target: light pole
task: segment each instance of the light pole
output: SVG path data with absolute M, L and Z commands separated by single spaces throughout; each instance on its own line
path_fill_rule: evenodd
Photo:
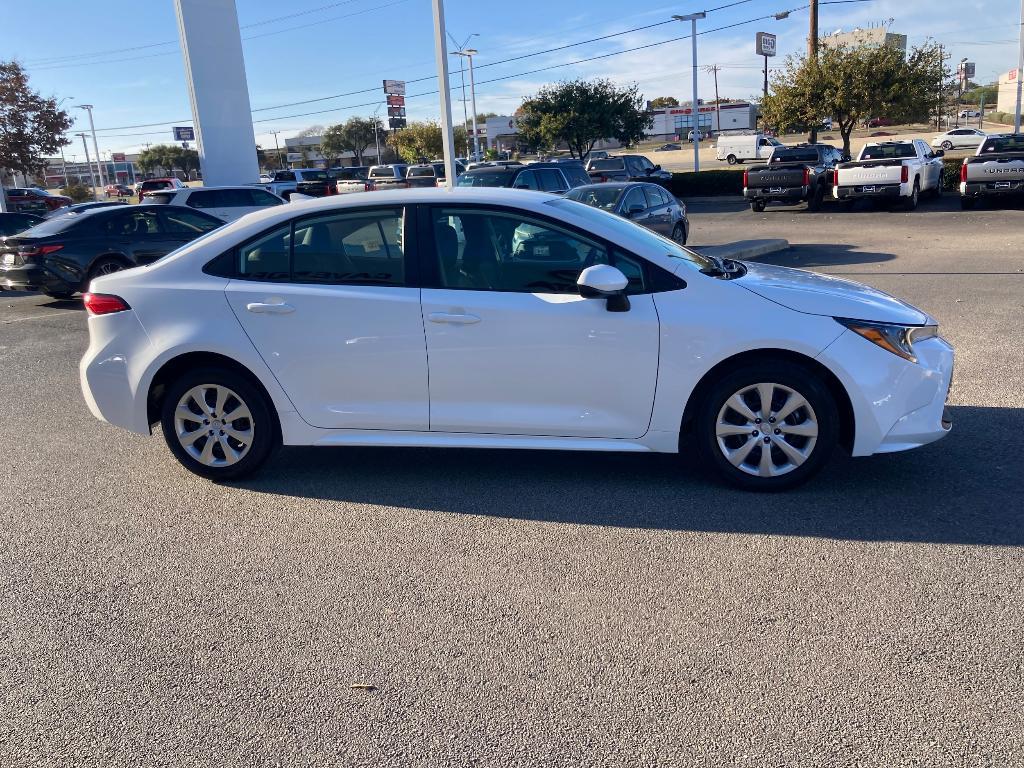
M 700 168 L 699 163 L 700 133 L 698 97 L 698 69 L 697 46 L 697 20 L 706 18 L 706 13 L 701 12 L 687 15 L 673 15 L 673 19 L 680 21 L 691 21 L 692 62 L 692 113 L 694 117 L 693 140 L 694 150 L 694 172 L 699 172 Z
M 1024 80 L 1024 0 L 1021 2 L 1020 25 L 1020 46 L 1017 76 L 1016 103 L 1015 111 L 1014 128 L 1014 133 L 1020 133 L 1021 129 L 1022 95 L 1022 80 Z
M 477 112 L 475 98 L 475 86 L 473 64 L 473 56 L 477 54 L 478 50 L 471 48 L 457 51 L 455 53 L 468 59 L 469 64 L 470 86 L 472 113 L 473 149 L 474 160 L 480 161 L 479 137 L 477 131 Z
M 62 169 L 65 185 L 65 189 L 69 184 L 65 155 L 64 157 L 63 147 L 60 147 L 60 150 L 62 162 Z
M 464 59 L 460 56 L 460 73 L 462 96 L 462 101 L 464 112 L 464 128 L 467 132 L 466 145 L 466 155 L 470 153 L 469 144 L 468 132 L 470 124 L 468 113 L 465 79 Z M 466 46 L 473 37 L 478 36 L 478 33 L 472 33 L 460 45 L 450 32 L 448 34 L 457 50 L 452 55 L 459 55 L 459 52 L 466 50 Z
M 282 159 L 281 156 L 278 139 L 278 135 L 280 131 L 270 131 L 274 135 L 275 141 L 275 149 L 278 162 L 279 169 L 283 169 Z
M 958 93 L 956 105 L 956 120 L 955 125 L 959 128 L 960 110 L 966 70 L 965 65 L 968 60 L 965 56 L 959 63 L 957 72 L 958 74 Z
M 88 114 L 91 133 L 92 134 L 93 146 L 96 157 L 97 167 L 99 171 L 99 179 L 100 185 L 105 185 L 106 183 L 101 161 L 93 119 L 93 112 L 92 114 L 93 105 L 89 104 L 82 105 L 76 107 L 86 110 Z
M 92 194 L 94 201 L 98 201 L 98 196 L 96 190 L 95 178 L 93 176 L 93 170 L 90 158 L 87 141 L 87 134 L 83 132 L 77 134 L 82 140 L 86 158 L 86 164 L 89 169 L 90 180 L 91 184 Z
M 449 81 L 447 46 L 445 36 L 445 24 L 443 0 L 432 0 L 435 43 L 435 55 L 438 79 L 441 111 L 440 111 L 443 153 L 448 188 L 454 188 L 456 176 Z
M 376 160 L 375 164 L 380 165 L 381 163 L 381 151 L 379 137 L 379 121 L 378 114 L 381 108 L 382 104 L 379 103 L 373 114 L 371 119 L 373 120 L 376 154 Z

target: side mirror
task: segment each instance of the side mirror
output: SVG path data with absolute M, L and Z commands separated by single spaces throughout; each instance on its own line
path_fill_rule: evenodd
M 633 218 L 645 212 L 645 207 L 638 205 L 633 205 L 628 208 L 626 212 L 627 217 Z
M 841 158 L 842 162 L 848 162 L 852 161 L 852 156 L 848 153 L 844 153 Z
M 577 280 L 577 284 L 580 295 L 585 298 L 605 298 L 607 302 L 607 310 L 611 312 L 624 312 L 629 310 L 630 306 L 628 298 L 625 293 L 628 283 L 626 276 L 617 268 L 609 265 L 599 264 L 584 269 Z
M 933 153 L 933 157 L 940 158 L 945 156 L 945 151 L 941 149 L 939 149 Z

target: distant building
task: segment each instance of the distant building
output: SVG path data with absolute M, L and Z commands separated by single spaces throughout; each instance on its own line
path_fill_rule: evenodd
M 68 180 L 76 180 L 87 185 L 92 184 L 98 186 L 100 181 L 97 177 L 93 183 L 93 178 L 96 174 L 95 160 L 90 164 L 68 160 L 64 161 L 61 157 L 46 158 L 45 183 L 48 188 L 64 187 L 66 173 Z M 136 164 L 139 154 L 126 154 L 123 160 L 116 161 L 104 159 L 101 164 L 107 181 L 125 184 L 133 184 L 144 176 Z
M 318 168 L 327 169 L 328 161 L 321 153 L 322 135 L 297 138 L 289 138 L 285 140 L 286 161 L 290 168 Z M 356 166 L 355 154 L 348 150 L 343 152 L 336 158 L 339 166 Z M 368 146 L 363 153 L 363 162 L 376 165 L 376 143 Z M 382 155 L 385 151 L 385 136 L 383 131 L 380 136 Z
M 1013 69 L 1000 76 L 998 82 L 998 97 L 997 110 L 1001 112 L 1010 113 L 1015 113 L 1016 108 L 1018 69 Z
M 820 38 L 821 45 L 837 47 L 857 47 L 861 46 L 877 48 L 885 46 L 892 47 L 906 53 L 908 39 L 906 35 L 889 32 L 888 27 L 878 26 L 864 29 L 858 28 L 848 32 L 838 31 Z
M 703 133 L 715 133 L 748 131 L 756 128 L 757 109 L 755 105 L 744 101 L 719 104 L 698 103 L 697 121 Z M 694 126 L 694 114 L 691 104 L 687 103 L 680 106 L 649 110 L 654 120 L 652 127 L 645 132 L 648 138 L 664 138 L 679 141 L 687 140 L 689 132 Z

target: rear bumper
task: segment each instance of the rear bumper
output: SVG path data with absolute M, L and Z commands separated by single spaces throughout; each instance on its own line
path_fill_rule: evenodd
M 804 186 L 798 187 L 768 188 L 744 188 L 743 196 L 749 200 L 756 200 L 775 201 L 795 204 L 806 200 L 809 192 L 809 188 Z
M 40 265 L 34 264 L 28 264 L 9 267 L 0 267 L 0 289 L 7 290 L 56 292 L 60 293 L 77 291 L 80 286 L 70 284 L 53 272 Z
M 879 184 L 877 185 L 863 185 L 837 186 L 833 188 L 833 196 L 839 200 L 849 199 L 872 198 L 894 199 L 903 196 L 903 184 Z
M 139 358 L 144 358 L 151 343 L 134 310 L 89 318 L 90 344 L 79 364 L 80 382 L 84 398 L 91 413 L 98 419 L 140 434 L 148 434 L 150 430 L 145 415 L 145 410 L 138 407 L 135 389 L 137 378 L 132 378 L 132 367 L 139 368 Z
M 1002 182 L 960 182 L 960 192 L 963 197 L 1010 196 L 1024 195 L 1024 180 L 1013 180 Z

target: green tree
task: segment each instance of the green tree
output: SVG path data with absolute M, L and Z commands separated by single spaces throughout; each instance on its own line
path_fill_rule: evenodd
M 90 188 L 81 183 L 81 181 L 72 177 L 73 178 L 69 178 L 68 184 L 63 187 L 62 194 L 72 199 L 74 203 L 86 202 L 92 198 L 92 192 Z
M 408 123 L 406 128 L 395 131 L 389 138 L 389 143 L 402 158 L 405 162 L 412 163 L 441 157 L 443 153 L 443 146 L 441 128 L 437 122 L 429 121 Z M 454 146 L 460 146 L 466 142 L 466 131 L 460 126 L 455 126 L 453 131 L 454 137 Z
M 592 81 L 577 80 L 550 85 L 541 89 L 537 95 L 524 100 L 518 123 L 520 136 L 528 145 L 545 148 L 553 148 L 562 142 L 567 144 L 573 157 L 583 158 L 600 139 L 616 139 L 626 146 L 642 140 L 645 130 L 653 124 L 653 118 L 643 109 L 643 98 L 635 84 L 622 90 L 607 79 Z
M 324 131 L 321 146 L 321 154 L 330 160 L 335 161 L 346 151 L 352 151 L 359 166 L 364 164 L 363 154 L 369 146 L 374 145 L 376 140 L 375 128 L 380 131 L 384 131 L 379 121 L 376 117 L 367 118 L 351 117 L 344 123 L 331 126 Z
M 667 96 L 663 96 L 650 100 L 650 107 L 653 109 L 657 109 L 673 107 L 679 107 L 679 102 L 675 97 Z
M 29 86 L 28 78 L 23 68 L 16 61 L 0 62 L 0 168 L 27 174 L 38 174 L 44 171 L 46 164 L 44 157 L 55 153 L 70 142 L 64 135 L 73 122 L 66 111 L 59 109 L 55 99 L 43 97 Z
M 994 106 L 997 102 L 998 98 L 998 84 L 992 84 L 985 86 L 979 86 L 965 91 L 962 96 L 962 102 L 966 104 L 975 105 L 979 105 L 983 103 L 990 106 Z
M 948 82 L 949 72 L 940 58 L 937 44 L 927 43 L 904 54 L 902 50 L 888 46 L 875 48 L 867 47 L 822 46 L 816 63 L 804 57 L 788 57 L 782 72 L 773 79 L 770 95 L 763 100 L 762 113 L 767 124 L 782 129 L 801 130 L 820 123 L 826 117 L 832 117 L 843 138 L 843 150 L 849 154 L 851 133 L 858 123 L 872 117 L 883 116 L 899 122 L 926 121 L 937 103 L 940 85 Z

